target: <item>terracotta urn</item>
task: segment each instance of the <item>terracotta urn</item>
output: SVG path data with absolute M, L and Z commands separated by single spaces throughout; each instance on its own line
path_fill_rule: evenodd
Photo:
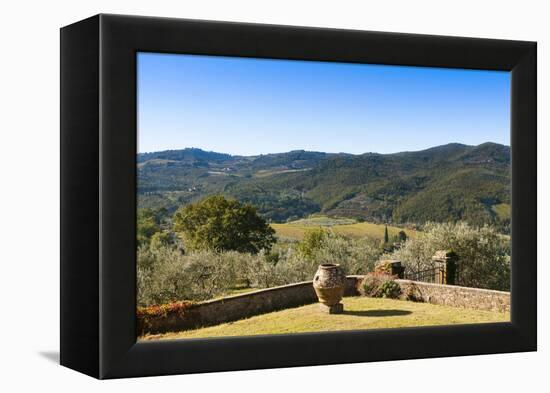
M 313 280 L 313 286 L 317 295 L 319 302 L 328 307 L 332 307 L 338 305 L 344 294 L 346 279 L 345 275 L 339 264 L 321 264 L 316 273 Z

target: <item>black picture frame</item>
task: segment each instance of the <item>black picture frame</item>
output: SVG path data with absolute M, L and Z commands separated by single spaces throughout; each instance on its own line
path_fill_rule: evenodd
M 527 351 L 536 351 L 536 169 L 536 43 L 532 42 L 325 29 L 101 14 L 61 29 L 61 364 L 97 378 L 110 378 L 328 364 Z M 346 62 L 511 71 L 512 233 L 511 322 L 452 326 L 349 331 L 245 337 L 136 342 L 136 60 L 137 51 Z

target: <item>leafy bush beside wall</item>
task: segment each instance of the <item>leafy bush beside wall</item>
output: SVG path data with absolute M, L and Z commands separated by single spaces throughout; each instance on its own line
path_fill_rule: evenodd
M 401 248 L 393 251 L 387 258 L 400 260 L 408 271 L 416 272 L 430 269 L 435 266 L 432 257 L 437 250 L 453 250 L 458 256 L 458 280 L 455 284 L 470 287 L 510 291 L 510 238 L 497 232 L 495 228 L 491 226 L 475 227 L 463 222 L 440 224 L 430 223 L 424 226 L 422 235 L 406 241 Z
M 396 277 L 383 272 L 373 272 L 365 275 L 365 277 L 361 283 L 359 289 L 359 291 L 362 295 L 371 297 L 398 298 L 401 293 L 401 289 L 398 283 L 395 281 Z

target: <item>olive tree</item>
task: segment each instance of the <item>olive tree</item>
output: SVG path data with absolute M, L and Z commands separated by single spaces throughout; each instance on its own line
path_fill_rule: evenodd
M 393 251 L 387 258 L 401 260 L 407 270 L 417 272 L 435 267 L 432 257 L 437 250 L 453 250 L 458 256 L 459 284 L 465 286 L 503 290 L 510 290 L 510 238 L 499 233 L 491 226 L 475 227 L 463 222 L 439 224 L 431 223 L 426 225 L 423 231 L 414 238 L 409 238 L 400 249 Z
M 256 253 L 264 249 L 269 250 L 275 241 L 275 232 L 263 218 L 259 216 L 255 207 L 249 203 L 243 204 L 236 200 L 231 200 L 219 195 L 215 195 L 206 198 L 196 203 L 184 206 L 175 213 L 173 220 L 174 230 L 183 234 L 186 247 L 193 250 L 228 251 L 236 251 L 244 253 Z

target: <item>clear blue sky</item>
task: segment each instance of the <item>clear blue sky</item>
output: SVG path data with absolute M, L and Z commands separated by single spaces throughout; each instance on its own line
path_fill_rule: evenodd
M 489 141 L 510 145 L 510 74 L 505 72 L 321 62 L 239 58 L 231 57 L 138 53 L 138 152 L 145 152 L 192 147 L 233 154 L 248 155 L 282 152 L 298 149 L 331 152 L 363 153 L 368 152 L 386 153 L 418 150 L 452 142 L 474 145 Z

